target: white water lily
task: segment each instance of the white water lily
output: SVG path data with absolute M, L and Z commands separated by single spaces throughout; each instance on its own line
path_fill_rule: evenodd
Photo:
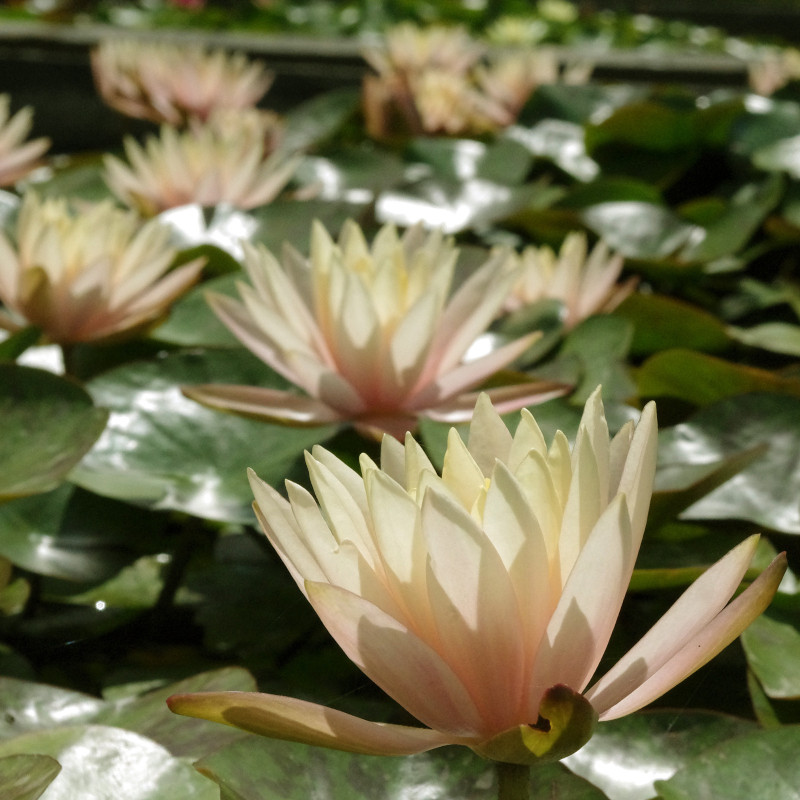
M 441 476 L 410 434 L 403 444 L 387 436 L 383 440 L 380 467 L 362 455 L 360 475 L 323 448 L 317 446 L 306 459 L 315 495 L 287 480 L 288 501 L 266 483 L 250 475 L 258 520 L 297 584 L 342 650 L 363 672 L 427 728 L 374 723 L 304 701 L 268 694 L 229 692 L 176 695 L 167 702 L 178 713 L 219 721 L 261 734 L 355 752 L 401 755 L 449 744 L 462 744 L 496 761 L 524 764 L 564 757 L 587 741 L 597 720 L 615 719 L 647 705 L 720 652 L 769 604 L 787 564 L 782 554 L 741 594 L 732 599 L 752 559 L 758 536 L 748 538 L 705 572 L 627 654 L 599 680 L 593 677 L 611 637 L 632 573 L 646 523 L 656 463 L 657 429 L 654 404 L 610 439 L 599 390 L 587 402 L 573 448 L 559 431 L 548 446 L 532 415 L 524 409 L 513 437 L 485 395 L 477 402 L 466 445 L 454 429 L 450 434 Z
M 556 299 L 564 305 L 564 325 L 568 330 L 592 314 L 611 311 L 634 290 L 636 281 L 617 282 L 623 267 L 623 256 L 612 252 L 602 239 L 589 252 L 585 232 L 573 232 L 568 234 L 557 254 L 547 246 L 526 248 L 520 253 L 521 273 L 507 300 L 506 309 L 512 311 L 545 299 Z
M 458 252 L 451 239 L 415 226 L 400 236 L 392 225 L 383 226 L 370 247 L 357 223 L 346 222 L 337 244 L 319 222 L 313 225 L 309 260 L 287 246 L 281 264 L 266 248 L 245 245 L 245 267 L 253 285 L 239 285 L 241 300 L 214 294 L 208 298 L 216 314 L 250 350 L 281 375 L 305 390 L 307 396 L 252 386 L 209 385 L 185 387 L 185 393 L 205 404 L 254 416 L 297 424 L 349 421 L 368 433 L 388 431 L 399 437 L 416 426 L 417 415 L 450 421 L 469 419 L 476 398 L 473 390 L 524 352 L 538 334 L 526 336 L 467 362 L 465 354 L 498 313 L 517 274 L 510 252 L 499 250 L 450 297 L 450 291 Z M 563 393 L 566 387 L 550 382 L 528 382 L 492 389 L 491 394 L 506 412 Z
M 273 77 L 260 62 L 253 62 L 241 53 L 227 53 L 222 50 L 209 50 L 197 44 L 164 41 L 152 42 L 134 38 L 110 38 L 101 42 L 91 53 L 92 67 L 96 85 L 102 97 L 109 105 L 127 115 L 178 126 L 193 118 L 205 120 L 217 109 L 245 109 L 254 107 L 270 87 Z
M 40 327 L 49 340 L 62 344 L 102 339 L 123 333 L 153 321 L 165 313 L 171 303 L 196 280 L 202 267 L 201 258 L 169 271 L 177 252 L 170 242 L 170 230 L 154 221 L 142 226 L 136 214 L 118 209 L 109 201 L 73 210 L 66 199 L 39 199 L 35 193 L 28 193 L 22 203 L 16 229 L 16 245 L 0 232 L 0 299 L 12 315 L 0 315 L 0 325 L 13 329 L 26 322 Z
M 110 189 L 121 201 L 147 215 L 153 215 L 168 208 L 193 203 L 210 207 L 224 202 L 243 210 L 270 203 L 289 181 L 298 164 L 297 157 L 278 151 L 270 152 L 271 144 L 277 136 L 275 118 L 253 110 L 246 112 L 216 112 L 204 123 L 197 122 L 183 132 L 169 126 L 163 126 L 159 137 L 149 136 L 143 147 L 130 137 L 123 142 L 129 164 L 113 156 L 105 157 L 105 178 Z
M 44 137 L 26 142 L 26 138 L 30 132 L 32 125 L 33 111 L 29 106 L 21 109 L 15 114 L 10 116 L 10 97 L 6 94 L 0 94 L 0 186 L 8 186 L 25 176 L 36 166 L 38 161 L 50 146 L 50 141 Z

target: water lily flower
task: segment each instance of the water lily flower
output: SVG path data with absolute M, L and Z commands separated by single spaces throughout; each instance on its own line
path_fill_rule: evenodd
M 348 420 L 367 433 L 388 431 L 399 437 L 415 427 L 418 414 L 449 422 L 468 419 L 476 400 L 472 390 L 523 353 L 538 334 L 528 335 L 468 361 L 464 357 L 498 312 L 517 274 L 509 252 L 499 250 L 449 297 L 458 252 L 451 239 L 415 226 L 401 237 L 391 224 L 381 228 L 370 248 L 358 224 L 348 221 L 336 243 L 320 223 L 314 222 L 308 261 L 287 245 L 282 264 L 265 248 L 245 245 L 245 267 L 253 286 L 239 285 L 241 299 L 211 294 L 208 299 L 216 314 L 245 345 L 277 372 L 306 391 L 307 396 L 254 386 L 197 385 L 184 388 L 186 394 L 204 404 L 257 417 L 306 426 Z M 551 382 L 526 382 L 494 389 L 491 393 L 505 412 L 564 393 L 566 387 Z
M 611 311 L 635 289 L 636 279 L 617 284 L 623 265 L 623 256 L 610 252 L 608 245 L 601 239 L 589 253 L 585 232 L 571 232 L 565 239 L 557 255 L 552 249 L 546 246 L 525 248 L 520 255 L 522 271 L 506 302 L 506 310 L 511 311 L 544 299 L 557 299 L 564 305 L 564 327 L 570 329 L 592 314 Z
M 125 332 L 151 322 L 165 313 L 170 304 L 196 280 L 202 267 L 202 258 L 168 271 L 177 251 L 169 242 L 170 230 L 154 221 L 142 226 L 135 213 L 121 210 L 108 201 L 73 211 L 65 198 L 41 199 L 31 192 L 24 197 L 17 224 L 15 245 L 0 232 L 0 299 L 12 315 L 0 315 L 0 326 L 15 329 L 24 321 L 40 327 L 49 340 L 61 344 L 98 340 Z
M 532 415 L 524 409 L 513 437 L 485 395 L 477 401 L 466 445 L 454 429 L 450 434 L 441 476 L 410 434 L 403 444 L 387 436 L 383 439 L 380 466 L 362 454 L 360 475 L 318 445 L 306 459 L 316 499 L 301 486 L 286 482 L 287 499 L 251 473 L 257 516 L 270 541 L 333 638 L 363 672 L 427 728 L 375 723 L 306 701 L 260 693 L 219 692 L 175 695 L 167 701 L 176 713 L 218 721 L 256 733 L 359 753 L 408 754 L 457 743 L 501 763 L 526 764 L 563 757 L 583 746 L 598 720 L 614 719 L 647 705 L 720 652 L 769 604 L 786 567 L 785 554 L 777 557 L 747 589 L 731 601 L 750 563 L 758 537 L 747 538 L 697 579 L 644 637 L 603 676 L 592 680 L 616 623 L 645 528 L 656 463 L 657 426 L 654 404 L 647 404 L 636 426 L 630 421 L 611 439 L 598 389 L 587 402 L 573 448 L 559 431 L 548 446 Z
M 133 38 L 111 38 L 101 42 L 90 54 L 96 87 L 106 103 L 126 115 L 178 126 L 192 118 L 207 119 L 213 111 L 221 108 L 245 109 L 254 107 L 270 87 L 273 77 L 260 62 L 253 62 L 241 53 L 227 53 L 222 50 L 209 50 L 197 44 L 181 44 L 167 41 L 149 42 Z
M 31 107 L 24 107 L 11 117 L 10 112 L 10 98 L 8 94 L 0 94 L 0 186 L 9 186 L 29 173 L 36 165 L 38 161 L 51 145 L 47 138 L 39 138 L 28 142 L 24 142 L 31 130 L 33 113 Z
M 123 142 L 129 164 L 113 156 L 105 157 L 105 179 L 110 189 L 121 201 L 149 216 L 169 208 L 192 203 L 208 206 L 226 203 L 243 210 L 270 203 L 290 179 L 298 164 L 297 158 L 279 150 L 269 152 L 277 135 L 275 118 L 255 110 L 248 112 L 216 112 L 204 123 L 196 123 L 183 132 L 169 126 L 163 126 L 159 137 L 149 136 L 143 147 L 129 136 Z
M 424 29 L 406 22 L 389 30 L 382 45 L 368 48 L 363 55 L 377 73 L 366 76 L 363 83 L 363 101 L 367 130 L 378 139 L 396 136 L 398 131 L 409 134 L 479 135 L 497 131 L 513 123 L 533 90 L 542 83 L 551 83 L 560 79 L 558 62 L 553 51 L 546 49 L 493 52 L 474 39 L 461 27 L 432 26 Z M 568 71 L 571 83 L 585 80 L 589 73 L 584 69 Z

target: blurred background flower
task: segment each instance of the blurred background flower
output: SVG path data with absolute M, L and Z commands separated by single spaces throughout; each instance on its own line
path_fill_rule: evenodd
M 31 130 L 33 114 L 31 107 L 23 107 L 12 116 L 10 112 L 10 95 L 0 93 L 0 186 L 8 186 L 25 176 L 36 166 L 38 161 L 51 145 L 47 138 L 40 138 L 27 142 L 25 140 Z
M 290 246 L 285 246 L 282 265 L 267 249 L 246 247 L 245 266 L 252 285 L 239 285 L 241 300 L 214 294 L 208 298 L 218 316 L 248 348 L 276 371 L 305 390 L 307 397 L 266 388 L 210 385 L 186 387 L 187 394 L 205 404 L 250 415 L 300 424 L 352 421 L 364 432 L 390 432 L 397 437 L 415 427 L 417 414 L 450 421 L 468 419 L 475 401 L 474 389 L 521 354 L 538 335 L 530 334 L 467 362 L 465 354 L 498 313 L 518 273 L 510 252 L 499 249 L 450 296 L 457 251 L 451 239 L 415 226 L 400 236 L 392 225 L 383 226 L 370 247 L 357 223 L 347 222 L 337 244 L 319 222 L 313 225 L 310 259 L 306 260 Z M 491 390 L 505 411 L 562 394 L 566 386 L 551 382 L 528 381 Z
M 243 210 L 270 203 L 290 179 L 298 164 L 297 158 L 279 150 L 272 150 L 280 140 L 281 124 L 276 115 L 255 109 L 241 111 L 217 110 L 205 122 L 195 121 L 184 132 L 167 125 L 162 126 L 159 136 L 149 136 L 143 146 L 130 137 L 125 139 L 124 146 L 128 164 L 113 155 L 105 158 L 105 178 L 110 189 L 121 201 L 148 216 L 169 208 L 192 203 L 208 206 L 226 203 Z
M 548 246 L 526 248 L 520 253 L 521 272 L 506 302 L 506 309 L 512 311 L 545 299 L 559 300 L 564 305 L 564 326 L 570 330 L 581 321 L 595 313 L 611 311 L 635 289 L 636 278 L 617 284 L 624 262 L 622 255 L 611 253 L 607 244 L 600 239 L 589 253 L 586 234 L 582 231 L 568 234 L 557 254 Z
M 251 61 L 243 54 L 209 49 L 201 45 L 161 41 L 149 42 L 142 39 L 121 37 L 103 40 L 92 52 L 92 68 L 96 86 L 106 103 L 126 115 L 178 126 L 193 118 L 204 120 L 216 109 L 225 108 L 243 109 L 254 107 L 270 87 L 273 77 L 261 62 Z
M 142 226 L 136 214 L 118 209 L 109 201 L 89 206 L 71 207 L 66 199 L 40 199 L 30 191 L 22 203 L 16 228 L 16 244 L 0 232 L 0 298 L 10 313 L 0 315 L 0 325 L 13 330 L 27 323 L 38 326 L 50 341 L 61 344 L 98 340 L 124 333 L 156 320 L 199 276 L 203 261 L 199 259 L 169 271 L 177 251 L 169 242 L 169 229 L 153 221 Z

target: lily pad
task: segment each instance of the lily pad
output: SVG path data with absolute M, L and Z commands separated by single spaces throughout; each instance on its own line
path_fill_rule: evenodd
M 660 436 L 659 463 L 663 465 L 699 465 L 713 463 L 765 444 L 767 451 L 749 466 L 693 505 L 681 515 L 686 519 L 744 519 L 785 533 L 800 534 L 800 397 L 757 393 L 730 397 L 707 406 L 696 413 L 687 421 L 662 432 Z
M 89 388 L 96 400 L 110 408 L 111 414 L 105 433 L 71 476 L 78 484 L 96 493 L 153 508 L 183 511 L 210 520 L 253 523 L 252 496 L 246 476 L 247 467 L 252 467 L 262 478 L 276 485 L 298 470 L 305 449 L 333 434 L 332 426 L 305 429 L 282 427 L 208 409 L 182 395 L 181 385 L 196 383 L 249 384 L 284 389 L 290 385 L 244 349 L 175 353 L 154 361 L 133 363 L 111 371 L 89 383 Z
M 749 665 L 758 679 L 765 692 L 770 698 L 783 699 L 800 699 L 800 632 L 795 625 L 787 620 L 779 619 L 771 613 L 757 618 L 743 633 L 741 639 Z
M 729 740 L 700 754 L 669 780 L 656 782 L 656 787 L 662 800 L 717 800 L 722 797 L 728 800 L 751 800 L 754 796 L 771 800 L 796 800 L 800 795 L 800 761 L 796 756 L 800 745 L 800 726 L 784 726 L 779 729 L 756 732 Z
M 23 754 L 47 755 L 57 760 L 62 769 L 45 791 L 44 800 L 74 800 L 79 797 L 91 800 L 112 797 L 122 800 L 173 800 L 179 797 L 183 800 L 218 800 L 218 791 L 214 784 L 199 774 L 183 761 L 170 755 L 168 751 L 151 740 L 132 732 L 105 726 L 79 725 L 29 733 L 0 743 L 0 757 Z
M 108 416 L 104 409 L 95 407 L 90 396 L 76 384 L 45 371 L 12 364 L 0 364 L 0 462 L 3 466 L 0 482 L 0 501 L 46 491 L 58 485 L 73 466 L 78 463 L 102 432 Z
M 238 800 L 301 800 L 311 797 L 321 800 L 336 800 L 343 797 L 353 800 L 396 797 L 457 798 L 461 800 L 480 800 L 497 795 L 495 772 L 490 764 L 465 748 L 442 748 L 420 755 L 402 758 L 383 758 L 375 756 L 360 756 L 298 744 L 249 736 L 199 761 L 196 768 L 220 784 L 223 797 Z M 562 800 L 605 800 L 606 796 L 601 791 L 556 763 L 532 770 L 531 797 L 545 796 Z
M 692 711 L 656 711 L 637 714 L 600 724 L 591 740 L 578 752 L 563 761 L 569 769 L 585 778 L 603 790 L 611 800 L 649 800 L 655 795 L 654 782 L 672 776 L 699 753 L 720 742 L 752 731 L 756 727 L 752 722 L 724 715 Z

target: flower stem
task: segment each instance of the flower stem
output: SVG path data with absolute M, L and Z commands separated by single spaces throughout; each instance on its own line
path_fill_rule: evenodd
M 495 762 L 498 779 L 498 800 L 530 800 L 530 766 L 501 762 Z

